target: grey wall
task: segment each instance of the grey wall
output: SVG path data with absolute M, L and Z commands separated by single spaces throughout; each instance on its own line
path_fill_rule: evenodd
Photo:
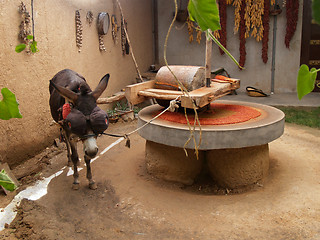
M 241 86 L 240 91 L 245 91 L 246 86 L 254 86 L 270 93 L 271 89 L 271 72 L 273 37 L 273 16 L 270 19 L 269 44 L 268 54 L 269 58 L 268 62 L 264 64 L 261 57 L 262 44 L 251 37 L 247 38 L 246 49 L 247 53 L 245 66 L 245 70 L 240 71 L 236 65 L 225 55 L 221 56 L 217 46 L 214 44 L 213 49 L 212 66 L 212 70 L 223 67 L 229 72 L 232 77 L 241 79 Z M 274 93 L 289 92 L 296 92 L 296 78 L 300 62 L 300 54 L 301 36 L 303 1 L 300 0 L 300 4 L 298 24 L 295 34 L 291 42 L 290 49 L 286 48 L 284 42 L 286 23 L 285 8 L 277 18 L 277 32 L 276 37 Z M 188 40 L 187 24 L 175 23 L 169 38 L 167 50 L 167 58 L 169 65 L 204 65 L 205 59 L 205 44 L 204 33 L 202 36 L 202 40 L 200 44 L 194 41 L 190 44 Z M 173 17 L 174 9 L 174 1 L 168 0 L 158 0 L 158 6 L 159 50 L 159 59 L 160 65 L 164 65 L 163 54 L 165 37 Z M 239 60 L 239 35 L 233 33 L 234 21 L 234 7 L 228 5 L 227 10 L 227 48 L 236 59 Z

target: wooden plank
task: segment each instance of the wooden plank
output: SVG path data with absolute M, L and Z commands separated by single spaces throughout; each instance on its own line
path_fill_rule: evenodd
M 156 89 L 153 88 L 144 90 L 146 92 L 153 93 L 161 95 L 172 95 L 179 96 L 184 94 L 180 91 L 172 90 L 160 89 Z
M 164 100 L 172 100 L 176 99 L 176 98 L 181 96 L 181 94 L 177 95 L 162 94 L 158 94 L 153 92 L 147 91 L 139 91 L 139 96 L 143 96 L 146 97 L 159 99 Z
M 234 81 L 236 82 L 228 83 L 218 82 L 211 83 L 211 87 L 207 88 L 208 87 L 203 87 L 190 92 L 189 94 L 190 98 L 187 96 L 181 96 L 181 106 L 184 107 L 189 108 L 193 108 L 192 100 L 195 104 L 197 109 L 203 107 L 207 105 L 214 100 L 215 100 L 225 95 L 230 93 L 233 90 L 238 89 L 240 85 L 240 81 Z
M 106 98 L 98 98 L 97 100 L 97 104 L 107 104 L 115 102 L 121 100 L 125 98 L 125 92 L 120 92 L 120 93 L 114 96 Z
M 149 98 L 142 96 L 140 96 L 138 95 L 139 91 L 144 91 L 142 90 L 153 88 L 155 84 L 155 80 L 145 82 L 136 84 L 128 85 L 125 90 L 125 96 L 129 102 L 133 105 L 143 102 Z

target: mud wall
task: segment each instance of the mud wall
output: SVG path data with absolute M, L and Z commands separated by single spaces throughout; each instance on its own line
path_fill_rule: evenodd
M 52 122 L 48 104 L 49 96 L 48 85 L 51 78 L 59 71 L 66 68 L 72 69 L 83 75 L 87 80 L 90 86 L 94 88 L 104 74 L 110 73 L 111 77 L 106 91 L 102 97 L 107 97 L 120 90 L 125 86 L 134 82 L 136 77 L 136 71 L 130 55 L 122 56 L 120 32 L 118 34 L 118 40 L 115 44 L 111 35 L 111 26 L 104 40 L 106 52 L 100 52 L 96 21 L 99 12 L 108 12 L 110 16 L 115 14 L 120 25 L 120 12 L 115 1 L 105 0 L 34 0 L 35 35 L 39 50 L 36 54 L 15 53 L 15 47 L 18 43 L 18 32 L 21 19 L 18 9 L 21 0 L 1 0 L 0 5 L 0 33 L 1 37 L 0 52 L 1 65 L 0 70 L 0 88 L 7 87 L 15 93 L 20 105 L 20 109 L 23 119 L 12 119 L 8 121 L 0 120 L 0 161 L 7 162 L 12 166 L 35 154 L 52 143 L 54 138 L 58 135 L 59 130 Z M 135 55 L 141 71 L 146 71 L 152 62 L 152 17 L 151 0 L 120 0 L 128 26 L 128 31 Z M 75 11 L 80 9 L 83 28 L 83 50 L 79 53 L 76 46 L 75 27 Z M 93 12 L 94 20 L 91 27 L 86 20 L 86 15 L 89 10 Z M 25 1 L 28 10 L 31 14 L 30 1 Z
M 274 44 L 275 49 L 274 90 L 275 93 L 296 92 L 296 80 L 300 62 L 301 37 L 302 23 L 303 1 L 300 0 L 299 15 L 297 29 L 290 43 L 290 49 L 287 49 L 284 42 L 286 29 L 286 15 L 285 8 L 282 9 L 282 13 L 277 16 L 277 22 L 275 26 L 274 21 L 274 17 L 270 16 L 269 44 L 268 45 L 268 63 L 263 63 L 261 55 L 262 43 L 257 41 L 252 37 L 246 38 L 246 56 L 245 69 L 241 71 L 225 54 L 221 56 L 217 45 L 213 44 L 212 59 L 212 70 L 223 67 L 229 72 L 232 77 L 241 79 L 241 84 L 240 91 L 245 91 L 246 86 L 254 86 L 270 93 L 271 89 L 272 67 L 272 49 Z M 176 22 L 173 27 L 168 41 L 167 54 L 168 63 L 171 64 L 205 66 L 205 37 L 203 33 L 200 45 L 195 41 L 189 43 L 187 25 L 183 23 Z M 158 1 L 159 43 L 159 59 L 160 65 L 164 65 L 163 56 L 163 48 L 166 35 L 174 14 L 174 5 L 173 1 L 167 0 Z M 227 48 L 234 57 L 239 61 L 239 33 L 234 34 L 234 6 L 227 6 Z M 187 2 L 182 0 L 181 8 L 186 10 Z M 276 32 L 275 41 L 273 41 L 273 29 L 276 28 Z M 193 38 L 196 39 L 195 33 Z

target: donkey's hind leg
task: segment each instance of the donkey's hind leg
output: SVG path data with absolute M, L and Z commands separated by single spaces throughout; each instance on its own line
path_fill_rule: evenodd
M 67 165 L 68 167 L 72 167 L 73 165 L 71 157 L 71 149 L 69 141 L 66 140 L 65 143 L 66 143 L 67 151 L 67 155 L 68 161 Z
M 87 169 L 87 178 L 89 182 L 89 188 L 93 190 L 97 189 L 97 186 L 95 182 L 92 177 L 91 167 L 90 162 L 91 162 L 91 158 L 89 158 L 89 157 L 85 155 L 84 157 Z

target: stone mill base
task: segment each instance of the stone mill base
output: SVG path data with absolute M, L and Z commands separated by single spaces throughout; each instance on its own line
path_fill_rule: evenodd
M 194 150 L 187 149 L 188 157 L 182 148 L 173 147 L 149 141 L 146 141 L 146 151 L 145 151 L 147 170 L 150 174 L 160 179 L 191 185 L 203 169 L 201 168 L 208 168 L 210 174 L 215 182 L 221 187 L 232 189 L 253 184 L 267 176 L 269 167 L 269 153 L 268 144 L 250 147 L 225 149 L 205 150 L 199 151 L 199 159 L 197 159 Z

